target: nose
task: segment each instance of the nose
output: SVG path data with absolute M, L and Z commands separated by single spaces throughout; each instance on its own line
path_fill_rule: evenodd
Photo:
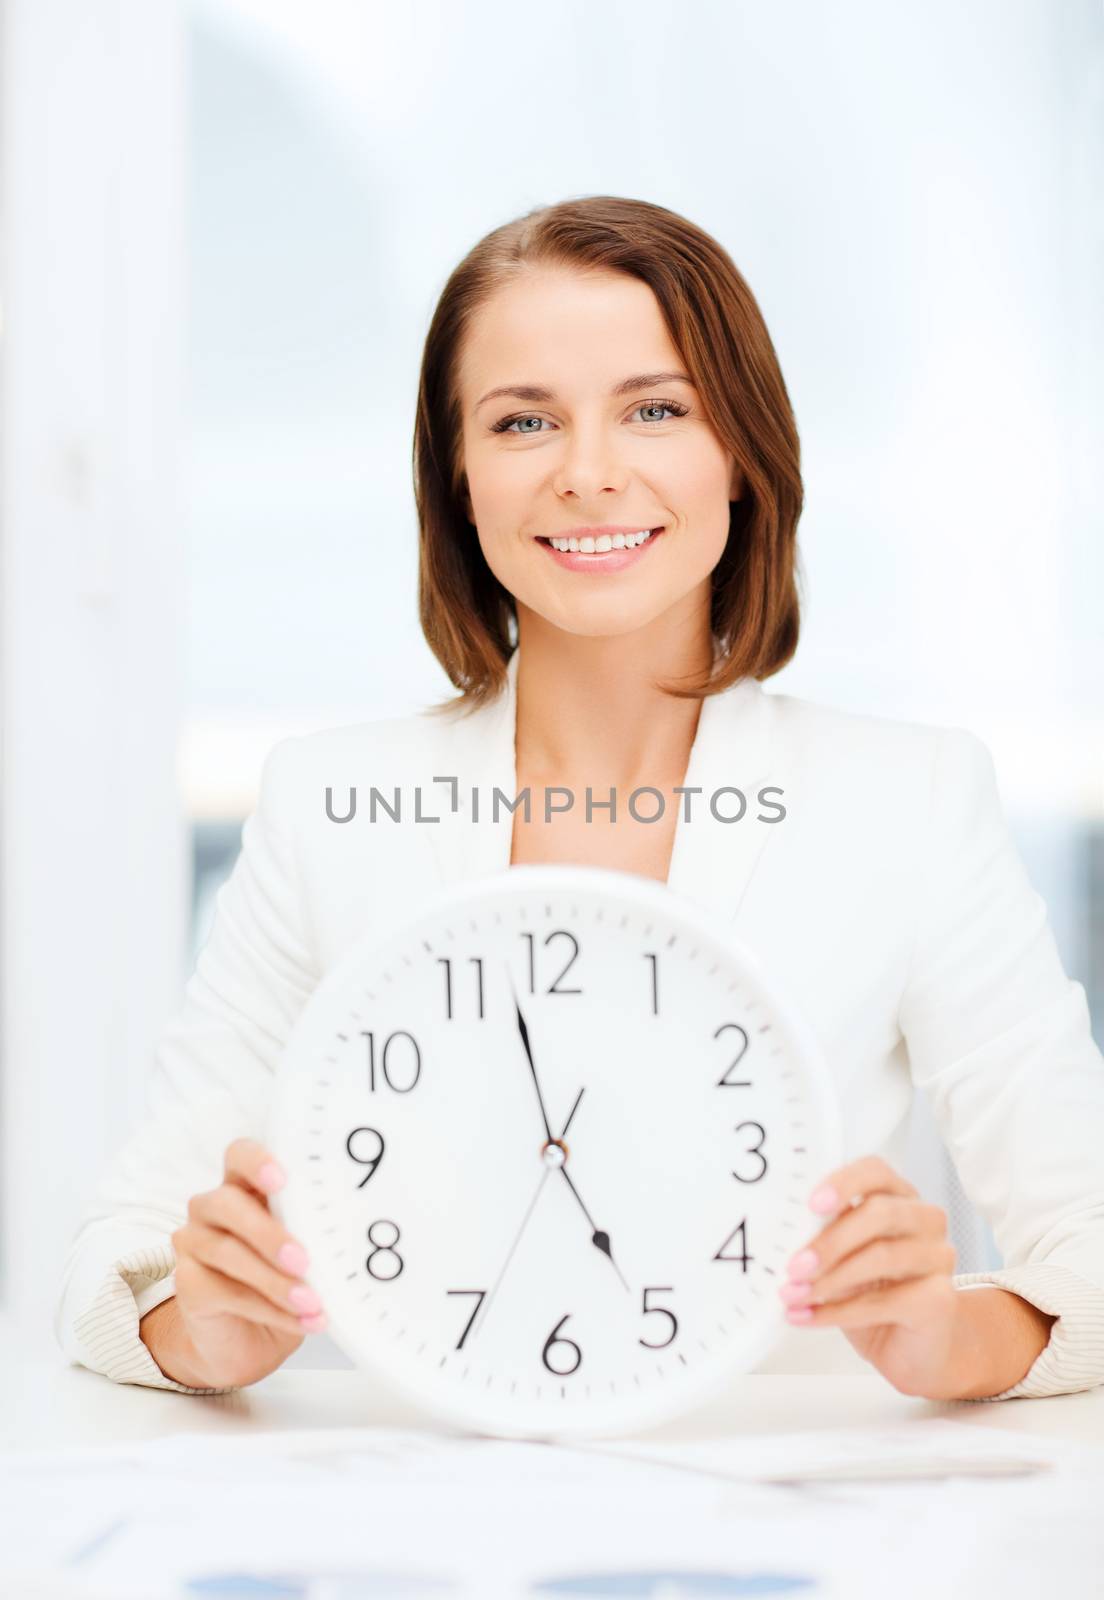
M 573 495 L 581 501 L 605 491 L 619 492 L 624 489 L 628 476 L 626 467 L 620 460 L 607 432 L 600 425 L 589 428 L 576 428 L 566 440 L 554 477 L 554 488 L 558 495 Z

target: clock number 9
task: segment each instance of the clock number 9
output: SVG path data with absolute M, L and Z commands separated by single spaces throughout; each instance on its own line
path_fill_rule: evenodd
M 724 1074 L 717 1082 L 716 1086 L 733 1087 L 751 1087 L 750 1080 L 733 1080 L 728 1076 L 736 1067 L 748 1049 L 749 1043 L 748 1034 L 742 1026 L 734 1022 L 726 1022 L 718 1027 L 713 1036 L 716 1040 L 725 1030 L 733 1029 L 740 1035 L 742 1043 L 738 1052 Z
M 346 1150 L 351 1159 L 360 1164 L 368 1165 L 368 1170 L 357 1186 L 361 1189 L 374 1174 L 382 1157 L 385 1147 L 383 1136 L 376 1129 L 368 1127 L 358 1127 L 351 1131 L 346 1141 Z M 357 1155 L 353 1149 L 353 1140 L 359 1134 L 371 1135 L 378 1145 L 373 1155 Z
M 420 1051 L 414 1036 L 404 1029 L 388 1035 L 383 1045 L 381 1065 L 382 1077 L 390 1088 L 397 1093 L 409 1093 L 419 1081 L 421 1067 Z M 407 1038 L 413 1050 L 413 1074 L 409 1082 L 404 1084 L 394 1082 L 388 1069 L 388 1054 L 395 1039 Z M 376 1080 L 375 1037 L 373 1031 L 361 1030 L 362 1036 L 368 1040 L 369 1092 L 376 1092 Z
M 572 1340 L 560 1336 L 559 1331 L 572 1314 L 566 1314 L 556 1325 L 548 1337 L 542 1350 L 542 1361 L 547 1370 L 557 1376 L 564 1377 L 574 1374 L 582 1363 L 582 1351 Z M 573 1365 L 563 1368 L 553 1366 L 549 1358 L 549 1352 L 554 1345 L 564 1345 L 574 1352 L 575 1360 Z
M 761 1124 L 753 1121 L 744 1121 L 734 1129 L 738 1132 L 746 1128 L 757 1129 L 760 1136 L 758 1143 L 753 1145 L 744 1154 L 757 1156 L 761 1164 L 760 1170 L 751 1177 L 745 1177 L 739 1172 L 733 1171 L 732 1176 L 741 1182 L 758 1182 L 765 1174 L 768 1169 L 767 1159 L 762 1153 L 762 1146 L 766 1136 L 765 1131 Z

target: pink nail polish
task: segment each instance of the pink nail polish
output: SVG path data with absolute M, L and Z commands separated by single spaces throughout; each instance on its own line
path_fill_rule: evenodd
M 779 1294 L 784 1303 L 792 1307 L 798 1306 L 808 1301 L 811 1296 L 811 1285 L 807 1283 L 791 1283 L 780 1285 Z
M 270 1160 L 261 1166 L 257 1173 L 257 1182 L 259 1187 L 267 1193 L 273 1193 L 283 1187 L 286 1182 L 286 1175 L 277 1163 Z
M 309 1268 L 309 1259 L 303 1247 L 294 1241 L 285 1241 L 278 1251 L 276 1259 L 278 1265 L 285 1271 L 295 1276 L 303 1276 Z
M 299 1317 L 300 1325 L 305 1332 L 321 1332 L 325 1330 L 327 1322 L 325 1314 L 319 1314 Z
M 786 1311 L 786 1320 L 792 1323 L 808 1323 L 812 1318 L 813 1312 L 810 1307 L 792 1307 Z
M 795 1255 L 788 1264 L 787 1270 L 792 1280 L 807 1281 L 819 1266 L 819 1258 L 816 1252 L 810 1249 L 805 1249 Z
M 830 1186 L 823 1186 L 814 1191 L 809 1201 L 809 1206 L 814 1212 L 825 1213 L 837 1210 L 840 1205 L 839 1197 L 835 1189 Z
M 289 1291 L 288 1296 L 289 1303 L 299 1311 L 308 1315 L 314 1315 L 322 1312 L 322 1304 L 317 1294 L 307 1285 L 297 1285 Z

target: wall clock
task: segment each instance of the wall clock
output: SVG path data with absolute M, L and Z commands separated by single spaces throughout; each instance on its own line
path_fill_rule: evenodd
M 788 1258 L 809 1233 L 808 1192 L 840 1159 L 840 1113 L 834 1087 L 814 1036 L 748 950 L 708 911 L 656 881 L 615 869 L 531 863 L 444 890 L 387 934 L 357 943 L 319 982 L 289 1037 L 274 1087 L 267 1143 L 290 1177 L 270 1205 L 310 1254 L 309 1282 L 323 1300 L 332 1337 L 358 1365 L 433 1414 L 470 1429 L 504 1437 L 598 1436 L 637 1431 L 699 1404 L 736 1372 L 753 1367 L 787 1326 L 777 1292 Z

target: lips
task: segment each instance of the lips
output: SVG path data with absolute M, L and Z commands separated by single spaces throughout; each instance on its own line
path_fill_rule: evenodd
M 553 538 L 566 539 L 575 538 L 580 540 L 585 537 L 596 540 L 608 534 L 611 538 L 620 535 L 626 536 L 640 534 L 644 525 L 632 526 L 622 526 L 608 525 L 600 527 L 569 531 L 552 536 L 535 536 L 537 541 L 543 544 L 550 544 Z M 658 525 L 647 530 L 653 538 L 664 531 L 665 525 Z
M 634 565 L 645 559 L 649 550 L 663 537 L 664 529 L 663 525 L 650 531 L 650 537 L 640 544 L 629 548 L 613 548 L 605 552 L 586 553 L 579 551 L 562 551 L 554 547 L 548 538 L 539 536 L 537 541 L 546 549 L 550 558 L 566 570 L 593 575 L 612 574 Z

